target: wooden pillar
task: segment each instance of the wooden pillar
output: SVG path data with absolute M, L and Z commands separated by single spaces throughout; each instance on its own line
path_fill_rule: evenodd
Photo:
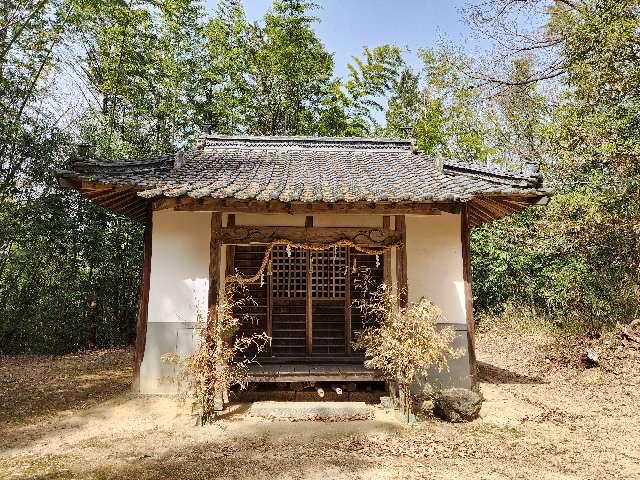
M 307 249 L 306 294 L 306 354 L 311 356 L 313 349 L 313 315 L 312 308 L 313 304 L 312 299 L 312 253 L 310 249 Z M 308 228 L 313 227 L 313 216 L 307 216 L 305 220 L 305 227 Z
M 461 237 L 463 264 L 463 272 L 466 318 L 467 329 L 468 351 L 472 388 L 476 388 L 478 381 L 477 366 L 475 352 L 474 318 L 473 313 L 472 278 L 472 274 L 470 252 L 470 225 L 468 211 L 468 206 L 464 204 L 461 215 Z
M 401 307 L 406 307 L 408 303 L 408 290 L 407 267 L 406 231 L 405 215 L 395 215 L 395 230 L 400 232 L 402 245 L 396 248 L 396 267 L 397 287 L 399 302 Z
M 391 262 L 391 251 L 386 250 L 383 256 L 383 280 L 385 284 L 388 288 L 391 288 L 392 279 Z M 383 229 L 387 230 L 390 229 L 390 216 L 383 216 Z
M 219 299 L 221 251 L 222 214 L 218 212 L 213 212 L 211 216 L 210 251 L 209 278 L 207 328 L 216 323 L 217 319 L 217 310 Z M 214 411 L 221 411 L 224 409 L 225 399 L 227 392 L 216 392 L 214 400 Z M 227 368 L 227 365 L 216 365 L 215 369 L 222 369 Z M 217 339 L 218 342 L 222 342 L 222 339 Z
M 235 257 L 235 245 L 226 245 L 226 265 L 225 274 L 226 276 L 235 274 L 235 267 L 234 263 Z M 227 219 L 227 227 L 235 226 L 235 214 L 228 214 Z
M 346 250 L 345 262 L 346 266 L 345 285 L 345 344 L 347 354 L 352 354 L 352 307 L 351 284 L 351 247 L 347 247 Z
M 221 240 L 220 233 L 222 229 L 222 214 L 218 212 L 213 212 L 211 218 L 210 256 L 209 273 L 208 309 L 210 317 L 217 314 L 217 308 L 219 295 L 220 279 L 221 247 Z
M 143 242 L 144 246 L 142 275 L 141 280 L 141 291 L 140 296 L 136 330 L 135 353 L 135 364 L 134 366 L 136 378 L 139 375 L 141 364 L 143 360 L 145 351 L 147 327 L 151 266 L 152 244 L 152 217 L 153 213 L 150 207 L 148 208 L 147 217 L 144 228 Z
M 267 273 L 267 318 L 266 333 L 269 337 L 273 338 L 273 274 Z M 273 255 L 269 261 L 271 262 L 273 258 Z M 269 271 L 272 269 L 268 269 Z

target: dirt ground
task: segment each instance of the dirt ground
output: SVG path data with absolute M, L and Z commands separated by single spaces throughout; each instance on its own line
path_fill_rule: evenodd
M 640 355 L 629 349 L 604 351 L 602 368 L 584 369 L 573 363 L 564 363 L 562 349 L 551 349 L 552 339 L 549 335 L 495 330 L 478 336 L 477 348 L 482 370 L 481 390 L 486 399 L 479 420 L 466 424 L 448 424 L 436 419 L 413 425 L 400 424 L 392 414 L 377 407 L 372 420 L 339 423 L 270 421 L 253 419 L 247 415 L 248 405 L 237 405 L 216 424 L 196 428 L 173 398 L 139 397 L 130 394 L 132 351 L 112 350 L 60 357 L 0 357 L 0 479 L 178 479 L 375 479 L 452 478 L 495 479 L 518 478 L 547 479 L 640 479 Z

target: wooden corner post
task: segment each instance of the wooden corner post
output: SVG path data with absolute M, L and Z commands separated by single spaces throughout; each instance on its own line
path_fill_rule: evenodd
M 210 317 L 216 313 L 218 302 L 220 282 L 221 245 L 222 218 L 222 214 L 218 212 L 213 212 L 211 218 L 210 256 L 209 271 L 208 309 Z
M 135 362 L 134 366 L 136 379 L 139 375 L 145 351 L 147 328 L 151 265 L 152 245 L 152 217 L 153 213 L 150 207 L 147 212 L 147 217 L 144 227 L 143 242 L 144 246 L 142 275 L 141 280 L 141 292 L 140 296 L 136 329 L 135 354 Z
M 472 282 L 472 274 L 470 252 L 470 225 L 468 213 L 468 207 L 465 203 L 461 213 L 461 241 L 462 247 L 463 269 L 466 319 L 467 329 L 468 351 L 472 388 L 476 389 L 478 381 L 477 362 L 476 364 L 475 349 L 474 320 L 473 309 Z
M 217 320 L 217 310 L 219 299 L 221 253 L 221 244 L 222 214 L 218 212 L 212 212 L 211 219 L 210 250 L 209 277 L 208 304 L 208 309 L 207 328 Z M 225 399 L 228 393 L 224 392 L 216 392 L 214 400 L 214 411 L 222 411 L 224 408 Z M 215 365 L 218 370 L 227 366 L 221 365 Z

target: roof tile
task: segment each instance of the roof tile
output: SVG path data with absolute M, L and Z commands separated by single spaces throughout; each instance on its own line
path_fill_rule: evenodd
M 138 161 L 111 163 L 85 160 L 73 162 L 70 174 L 80 178 L 108 184 L 130 186 L 138 190 L 138 195 L 144 198 L 187 196 L 197 198 L 203 197 L 310 202 L 447 201 L 466 200 L 477 194 L 501 194 L 542 195 L 549 193 L 542 188 L 542 177 L 538 174 L 507 171 L 498 168 L 432 158 L 417 151 L 410 141 L 397 139 L 280 137 L 232 137 L 209 135 L 202 138 L 193 150 L 177 155 L 169 155 Z

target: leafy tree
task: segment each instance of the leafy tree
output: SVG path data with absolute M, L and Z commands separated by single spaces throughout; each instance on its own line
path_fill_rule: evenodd
M 423 71 L 419 74 L 407 69 L 403 71 L 391 94 L 386 113 L 387 124 L 383 133 L 392 136 L 407 136 L 407 129 L 411 129 L 420 149 L 430 155 L 464 161 L 473 161 L 481 163 L 488 161 L 503 163 L 508 159 L 510 150 L 504 142 L 504 135 L 524 135 L 525 125 L 516 125 L 512 120 L 520 117 L 514 112 L 511 116 L 506 108 L 509 104 L 504 95 L 504 109 L 495 99 L 485 98 L 471 76 L 473 60 L 447 46 L 442 46 L 436 49 L 422 50 Z M 524 97 L 522 93 L 512 93 L 511 101 L 513 105 L 520 105 Z
M 253 103 L 248 121 L 248 130 L 254 134 L 269 135 L 297 134 L 302 135 L 316 133 L 322 102 L 323 93 L 330 82 L 333 71 L 333 57 L 325 48 L 312 29 L 312 25 L 316 19 L 311 14 L 313 3 L 297 0 L 280 0 L 274 2 L 272 9 L 266 14 L 264 28 L 254 26 L 250 38 L 250 59 L 248 72 L 253 95 Z
M 420 120 L 421 115 L 424 102 L 423 98 L 423 94 L 420 90 L 420 75 L 415 73 L 410 68 L 406 68 L 401 72 L 399 80 L 389 99 L 385 117 L 386 123 L 384 133 L 389 136 L 403 138 L 409 133 L 413 132 Z
M 58 190 L 54 176 L 55 169 L 62 167 L 69 152 L 70 134 L 61 128 L 61 114 L 55 107 L 51 90 L 55 84 L 55 66 L 65 52 L 64 48 L 74 17 L 74 11 L 69 3 L 44 1 L 27 4 L 5 1 L 2 6 L 2 59 L 0 99 L 3 114 L 0 118 L 0 160 L 2 164 L 2 186 L 0 197 L 0 347 L 2 353 L 30 351 L 64 352 L 82 347 L 125 343 L 131 339 L 133 314 L 136 308 L 135 292 L 138 285 L 139 229 L 78 198 L 77 194 Z
M 115 158 L 142 156 L 174 150 L 194 133 L 193 115 L 194 107 L 187 100 L 195 96 L 197 66 L 196 57 L 200 54 L 202 9 L 196 0 L 164 0 L 157 2 L 95 2 L 91 0 L 70 0 L 74 13 L 74 39 L 83 52 L 79 67 L 86 75 L 84 79 L 87 87 L 97 101 L 89 106 L 83 123 L 88 140 L 97 145 L 101 156 Z
M 443 47 L 437 50 L 422 50 L 421 55 L 425 72 L 425 106 L 416 129 L 416 137 L 419 146 L 428 153 L 462 161 L 485 161 L 494 153 L 485 140 L 488 134 L 483 117 L 484 109 L 477 90 L 465 74 L 470 68 L 472 61 L 467 56 L 457 53 L 449 47 Z
M 533 59 L 529 57 L 515 59 L 510 66 L 507 79 L 510 85 L 500 90 L 492 99 L 493 107 L 486 115 L 486 120 L 489 126 L 489 142 L 503 162 L 508 164 L 516 169 L 527 163 L 549 163 L 549 151 L 545 135 L 550 123 L 550 110 L 549 101 L 540 90 L 537 84 L 525 80 L 530 77 L 533 66 Z
M 637 55 L 639 43 L 637 35 L 640 19 L 637 1 L 586 1 L 576 2 L 530 2 L 547 6 L 544 41 L 520 45 L 519 50 L 542 51 L 542 66 L 511 79 L 485 75 L 496 88 L 515 87 L 525 89 L 553 78 L 552 88 L 561 88 L 558 102 L 541 131 L 532 130 L 535 145 L 529 151 L 545 150 L 551 160 L 547 166 L 550 183 L 556 186 L 557 192 L 549 206 L 532 221 L 525 221 L 527 213 L 495 227 L 485 227 L 474 234 L 474 267 L 476 292 L 485 292 L 488 285 L 505 285 L 499 300 L 527 301 L 569 325 L 577 325 L 593 334 L 616 321 L 629 321 L 640 314 L 640 288 L 639 249 L 640 216 L 638 130 L 640 124 L 639 81 Z M 492 21 L 510 13 L 513 2 L 492 2 L 498 10 L 484 16 Z M 510 286 L 507 276 L 529 279 L 527 292 Z M 492 268 L 480 257 L 504 258 L 502 270 Z M 512 103 L 516 117 L 526 122 L 528 116 Z M 527 110 L 532 113 L 537 100 L 533 99 Z
M 200 56 L 195 58 L 198 64 L 197 89 L 189 100 L 196 107 L 197 117 L 205 124 L 210 124 L 217 132 L 227 134 L 240 133 L 246 131 L 252 100 L 252 89 L 247 76 L 251 59 L 249 42 L 252 29 L 246 19 L 241 0 L 222 0 L 219 4 L 212 18 L 207 22 L 203 32 L 203 50 Z
M 401 50 L 396 46 L 385 44 L 372 49 L 365 47 L 363 51 L 364 58 L 353 57 L 353 63 L 348 65 L 349 77 L 343 86 L 348 98 L 345 108 L 347 113 L 355 127 L 360 132 L 359 136 L 373 133 L 379 127 L 376 117 L 376 113 L 383 112 L 384 108 L 383 101 L 387 94 L 396 89 L 399 79 L 399 72 L 405 66 Z
M 127 343 L 133 339 L 138 294 L 141 253 L 141 227 L 84 200 L 77 194 L 57 187 L 55 169 L 64 168 L 73 142 L 92 143 L 94 157 L 115 161 L 180 149 L 194 140 L 199 123 L 211 123 L 221 133 L 358 135 L 371 130 L 363 105 L 383 92 L 395 74 L 388 66 L 399 61 L 399 51 L 390 47 L 369 51 L 360 78 L 349 83 L 333 77 L 333 59 L 313 31 L 313 4 L 300 1 L 276 1 L 262 23 L 248 24 L 240 0 L 222 0 L 210 18 L 205 18 L 199 0 L 122 0 L 111 2 L 88 0 L 45 0 L 28 4 L 5 1 L 0 8 L 0 84 L 0 157 L 2 168 L 0 172 L 0 342 L 2 353 L 29 351 L 63 352 L 82 348 Z M 77 101 L 61 102 L 54 90 L 64 87 L 62 80 L 71 81 Z

